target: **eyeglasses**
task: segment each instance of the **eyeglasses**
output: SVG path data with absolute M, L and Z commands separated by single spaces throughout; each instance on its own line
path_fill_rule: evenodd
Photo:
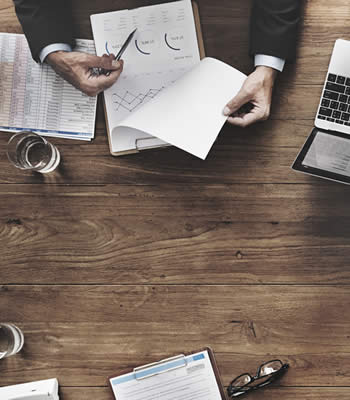
M 270 384 L 277 379 L 283 375 L 289 367 L 289 364 L 284 364 L 279 360 L 273 360 L 263 364 L 258 368 L 256 376 L 252 377 L 249 373 L 245 373 L 239 376 L 232 381 L 229 386 L 227 390 L 229 397 L 233 398 L 247 393 L 248 392 L 265 386 Z

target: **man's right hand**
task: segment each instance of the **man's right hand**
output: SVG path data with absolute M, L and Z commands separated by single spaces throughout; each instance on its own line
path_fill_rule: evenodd
M 123 69 L 123 61 L 116 61 L 113 54 L 100 57 L 80 52 L 70 52 L 58 51 L 49 54 L 45 61 L 61 76 L 75 87 L 89 96 L 94 96 L 113 85 L 119 77 Z M 111 71 L 110 76 L 102 75 L 92 75 L 92 68 L 101 68 L 105 70 Z

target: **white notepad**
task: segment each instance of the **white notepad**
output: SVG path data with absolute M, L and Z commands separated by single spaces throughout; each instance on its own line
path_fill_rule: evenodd
M 20 34 L 0 33 L 0 130 L 14 132 L 29 130 L 43 135 L 88 140 L 94 138 L 97 97 L 91 98 L 84 94 L 64 80 L 47 64 L 40 65 L 33 61 L 25 36 Z M 95 54 L 93 41 L 79 39 L 75 50 Z

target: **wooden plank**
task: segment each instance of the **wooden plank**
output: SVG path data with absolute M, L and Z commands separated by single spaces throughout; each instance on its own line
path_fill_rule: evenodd
M 7 225 L 17 225 L 10 219 L 21 219 L 45 224 L 45 220 L 69 221 L 100 220 L 109 219 L 115 222 L 122 219 L 151 221 L 152 217 L 162 219 L 166 224 L 166 218 L 180 218 L 183 223 L 209 222 L 230 224 L 241 223 L 267 223 L 275 225 L 279 223 L 307 223 L 310 219 L 315 225 L 315 231 L 318 232 L 317 222 L 321 226 L 323 222 L 329 223 L 333 218 L 335 223 L 341 219 L 345 222 L 349 215 L 349 190 L 348 186 L 319 181 L 324 185 L 280 184 L 238 184 L 228 185 L 224 184 L 196 185 L 185 187 L 178 185 L 165 184 L 156 186 L 136 185 L 101 185 L 97 186 L 83 185 L 79 186 L 61 185 L 0 185 L 0 209 L 1 221 Z M 347 234 L 347 227 L 344 223 L 339 229 L 339 237 L 343 233 Z M 18 201 L 11 203 L 14 196 Z M 133 225 L 125 226 L 131 229 Z M 127 225 L 120 222 L 120 226 Z
M 348 388 L 283 388 L 279 388 L 274 385 L 254 393 L 249 394 L 249 397 L 253 400 L 262 399 L 279 400 L 282 398 L 285 400 L 312 400 L 327 399 L 348 400 Z M 110 389 L 106 387 L 102 388 L 64 388 L 61 389 L 61 400 L 112 400 Z
M 84 143 L 59 139 L 49 139 L 59 147 L 62 157 L 61 167 L 53 174 L 45 175 L 26 173 L 13 167 L 8 162 L 5 151 L 10 134 L 0 134 L 0 146 L 3 150 L 0 154 L 0 183 L 91 184 L 133 184 L 151 185 L 179 183 L 185 186 L 197 183 L 203 184 L 260 183 L 312 183 L 316 185 L 322 181 L 294 172 L 290 168 L 292 164 L 313 127 L 313 121 L 268 121 L 245 130 L 228 126 L 224 129 L 205 162 L 175 148 L 145 151 L 139 154 L 122 157 L 112 157 L 109 152 L 105 131 L 98 128 L 96 140 L 92 143 Z
M 254 371 L 259 363 L 277 357 L 289 362 L 291 367 L 282 384 L 289 386 L 350 386 L 349 368 L 350 358 L 350 344 L 349 340 L 350 318 L 348 307 L 350 287 L 330 286 L 209 286 L 188 285 L 166 286 L 69 286 L 2 286 L 0 290 L 0 307 L 3 319 L 14 322 L 23 328 L 26 339 L 26 346 L 20 355 L 2 361 L 0 365 L 1 382 L 5 384 L 26 380 L 57 376 L 63 386 L 96 386 L 105 385 L 106 377 L 130 367 L 163 358 L 168 355 L 209 345 L 215 350 L 225 385 L 242 371 Z
M 333 184 L 332 191 L 323 186 L 315 187 L 300 185 L 220 185 L 181 187 L 165 185 L 156 187 L 130 186 L 71 187 L 47 185 L 0 185 L 0 239 L 2 246 L 2 255 L 0 263 L 0 283 L 146 283 L 150 284 L 203 283 L 350 283 L 348 264 L 350 256 L 350 224 L 348 187 Z

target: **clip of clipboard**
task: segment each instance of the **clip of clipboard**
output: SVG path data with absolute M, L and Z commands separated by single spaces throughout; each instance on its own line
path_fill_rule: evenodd
M 155 137 L 144 137 L 146 138 L 142 138 L 136 139 L 135 143 L 135 147 L 137 151 L 145 150 L 149 149 L 153 149 L 163 147 L 167 147 L 171 145 Z
M 133 372 L 136 380 L 140 380 L 145 379 L 164 373 L 172 371 L 176 369 L 183 368 L 187 367 L 187 362 L 186 358 L 184 354 L 180 354 L 180 355 L 172 357 L 156 362 L 148 364 L 138 367 L 134 368 Z M 169 364 L 168 368 L 163 369 L 162 367 L 167 364 Z

